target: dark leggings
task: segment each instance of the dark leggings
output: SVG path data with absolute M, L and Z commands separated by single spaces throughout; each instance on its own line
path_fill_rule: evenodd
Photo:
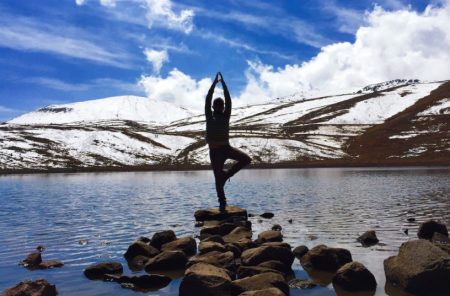
M 225 200 L 224 185 L 225 181 L 251 162 L 251 158 L 245 153 L 239 150 L 228 145 L 224 145 L 216 148 L 210 148 L 210 158 L 212 167 L 214 172 L 217 195 L 220 201 Z M 233 165 L 228 171 L 224 171 L 224 164 L 227 159 L 231 159 L 237 161 Z

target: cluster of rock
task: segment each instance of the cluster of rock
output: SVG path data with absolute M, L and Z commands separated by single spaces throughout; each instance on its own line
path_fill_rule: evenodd
M 406 242 L 401 245 L 398 255 L 387 258 L 384 262 L 384 268 L 387 280 L 393 284 L 399 286 L 407 291 L 417 295 L 450 295 L 450 241 L 447 229 L 445 225 L 436 221 L 431 220 L 422 224 L 419 229 L 418 234 L 419 239 Z
M 289 295 L 291 288 L 305 289 L 314 287 L 318 284 L 325 286 L 332 283 L 337 294 L 352 292 L 369 292 L 369 296 L 376 290 L 377 284 L 374 276 L 363 264 L 354 261 L 350 252 L 345 249 L 318 245 L 310 249 L 303 245 L 293 248 L 283 241 L 282 227 L 276 223 L 271 229 L 262 232 L 253 240 L 252 225 L 245 210 L 235 206 L 227 206 L 225 213 L 215 209 L 206 209 L 195 212 L 196 226 L 201 227 L 199 235 L 199 246 L 193 237 L 187 236 L 178 238 L 172 230 L 157 232 L 151 238 L 141 237 L 130 245 L 124 254 L 130 271 L 146 273 L 135 275 L 124 275 L 124 268 L 120 262 L 104 262 L 88 266 L 83 273 L 88 279 L 116 282 L 124 288 L 145 292 L 158 290 L 169 285 L 173 278 L 183 276 L 178 293 L 182 296 L 192 295 L 245 296 L 257 295 L 274 296 Z M 409 241 L 401 245 L 398 255 L 387 258 L 384 262 L 384 267 L 387 281 L 416 295 L 450 295 L 450 239 L 445 225 L 435 221 L 427 221 L 421 225 L 418 234 L 419 239 Z M 43 279 L 33 281 L 24 281 L 9 289 L 5 290 L 3 295 L 10 296 L 21 295 L 52 296 L 57 294 L 56 287 Z M 20 264 L 30 269 L 61 267 L 64 263 L 56 261 L 42 261 L 42 246 L 37 251 L 30 254 Z M 368 231 L 356 239 L 365 247 L 372 246 L 378 243 L 375 231 Z M 312 279 L 296 279 L 291 267 L 296 257 Z M 264 213 L 261 217 L 268 219 L 273 217 L 273 213 Z

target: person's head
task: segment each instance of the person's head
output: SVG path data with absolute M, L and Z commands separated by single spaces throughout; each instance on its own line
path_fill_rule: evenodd
M 224 106 L 225 104 L 223 99 L 219 97 L 215 99 L 214 98 L 213 104 L 213 108 L 214 112 L 219 113 L 223 113 L 224 111 Z

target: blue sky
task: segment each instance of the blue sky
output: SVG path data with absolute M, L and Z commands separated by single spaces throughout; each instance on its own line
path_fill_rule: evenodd
M 421 28 L 425 22 L 430 28 L 423 36 L 434 36 L 432 40 L 442 52 L 448 49 L 449 33 L 445 23 L 438 22 L 448 16 L 448 1 L 404 1 L 400 0 L 360 1 L 337 0 L 271 1 L 244 1 L 234 0 L 212 1 L 174 0 L 2 0 L 0 4 L 0 120 L 5 120 L 46 105 L 64 103 L 111 96 L 130 94 L 160 98 L 194 108 L 204 99 L 202 94 L 217 70 L 222 71 L 234 96 L 255 103 L 261 98 L 290 94 L 303 88 L 322 87 L 328 77 L 317 69 L 328 67 L 319 61 L 318 55 L 330 62 L 347 45 L 347 52 L 359 49 L 356 34 L 361 27 L 368 27 L 373 36 L 385 29 L 386 39 L 395 39 L 400 28 L 385 28 L 377 22 L 389 23 L 402 17 Z M 336 85 L 349 86 L 403 75 L 419 77 L 411 68 L 410 60 L 401 61 L 393 52 L 390 63 L 397 63 L 405 72 L 389 69 L 362 79 L 353 78 L 360 76 L 356 71 L 344 80 L 336 80 Z M 405 40 L 416 34 L 414 27 L 404 31 Z M 418 52 L 415 42 L 401 52 Z M 448 55 L 444 55 L 440 60 L 431 60 L 436 64 L 447 61 Z M 426 14 L 425 10 L 430 4 L 436 14 Z M 426 64 L 431 53 L 421 50 Z M 355 69 L 361 66 L 350 62 L 345 68 Z M 374 53 L 374 56 L 389 49 L 388 45 Z M 442 70 L 437 77 L 445 77 L 449 73 Z M 429 37 L 424 37 L 423 44 L 430 44 Z M 296 80 L 295 76 L 316 78 Z M 336 77 L 342 77 L 337 71 Z

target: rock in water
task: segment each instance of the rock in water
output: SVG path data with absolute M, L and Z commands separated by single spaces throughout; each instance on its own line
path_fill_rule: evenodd
M 49 282 L 44 279 L 39 279 L 35 281 L 30 280 L 21 282 L 15 286 L 11 288 L 5 290 L 2 295 L 5 296 L 53 296 L 57 295 L 57 291 L 55 285 L 50 284 Z
M 231 278 L 230 273 L 228 270 L 206 263 L 196 263 L 186 270 L 185 276 L 181 282 L 179 289 L 179 296 L 204 295 L 210 295 L 227 296 L 231 295 Z
M 152 291 L 158 290 L 167 286 L 171 282 L 171 278 L 167 276 L 161 275 L 157 275 L 151 274 L 153 275 L 145 275 L 129 277 L 122 277 L 119 281 L 124 289 L 125 288 L 143 292 Z
M 215 242 L 203 242 L 203 241 L 199 243 L 199 253 L 201 254 L 205 254 L 212 251 L 225 252 L 227 251 L 226 247 L 222 244 Z
M 253 266 L 258 265 L 264 262 L 274 260 L 279 261 L 286 265 L 287 267 L 291 267 L 294 260 L 294 255 L 290 249 L 284 247 L 274 246 L 262 246 L 260 247 L 254 248 L 246 250 L 242 253 L 241 258 L 243 264 Z
M 314 283 L 310 280 L 306 279 L 294 279 L 290 281 L 289 282 L 289 286 L 290 288 L 303 289 L 311 289 L 317 286 L 318 285 Z
M 243 239 L 251 239 L 252 235 L 252 231 L 247 228 L 241 226 L 236 228 L 228 234 L 223 237 L 224 241 L 227 243 L 236 243 L 242 240 Z
M 289 295 L 289 287 L 286 281 L 283 276 L 277 273 L 268 272 L 233 281 L 232 292 L 233 295 L 238 295 L 241 293 L 248 291 L 263 290 L 265 289 L 276 288 L 282 291 L 284 294 Z
M 358 262 L 350 262 L 341 267 L 334 276 L 332 280 L 333 284 L 339 286 L 345 290 L 354 292 L 359 291 L 372 291 L 376 290 L 377 283 L 375 278 L 373 274 L 362 264 Z
M 283 238 L 283 236 L 281 232 L 280 231 L 270 230 L 266 230 L 268 231 L 264 231 L 258 235 L 258 237 L 257 242 L 261 243 L 272 242 L 282 242 Z
M 447 237 L 449 236 L 448 231 L 445 225 L 444 224 L 433 220 L 429 220 L 421 224 L 418 231 L 418 238 L 423 239 L 431 240 L 435 232 L 439 233 Z
M 176 235 L 175 234 L 172 230 L 168 230 L 164 231 L 161 231 L 154 234 L 150 242 L 150 245 L 160 250 L 162 245 L 173 241 L 177 239 Z
M 186 255 L 187 256 L 195 255 L 197 250 L 197 245 L 195 239 L 191 237 L 184 237 L 165 244 L 161 246 L 161 250 L 164 251 L 183 251 Z
M 59 261 L 46 261 L 39 264 L 39 269 L 46 269 L 59 268 L 64 266 L 64 263 Z
M 378 243 L 379 241 L 374 230 L 372 230 L 365 232 L 365 233 L 358 237 L 357 241 L 361 243 L 364 247 L 369 247 L 374 245 Z
M 309 250 L 307 246 L 303 245 L 296 247 L 293 251 L 294 254 L 296 258 L 300 260 Z
M 301 263 L 305 268 L 309 268 L 326 271 L 330 271 L 332 272 L 336 271 L 346 263 L 352 262 L 352 258 L 351 254 L 348 250 L 340 248 L 330 248 L 325 245 L 318 245 L 310 250 L 300 259 Z
M 234 254 L 230 251 L 222 253 L 223 252 L 214 251 L 212 251 L 202 255 L 198 255 L 190 258 L 187 264 L 187 266 L 191 266 L 198 263 L 205 263 L 213 265 L 222 268 L 230 270 L 235 270 L 236 266 L 235 265 Z
M 182 269 L 185 267 L 187 260 L 185 253 L 181 251 L 164 251 L 149 260 L 145 266 L 145 271 L 149 273 L 153 271 L 166 271 Z
M 274 214 L 270 212 L 266 212 L 262 214 L 259 216 L 266 219 L 270 219 L 274 217 Z
M 414 240 L 402 244 L 399 250 L 399 255 L 390 257 L 384 261 L 384 268 L 387 280 L 402 287 L 406 290 L 414 294 L 423 295 L 450 295 L 450 255 L 432 243 L 426 240 Z
M 196 221 L 218 220 L 222 220 L 227 218 L 236 216 L 241 217 L 245 217 L 243 218 L 247 219 L 247 211 L 244 209 L 240 208 L 236 206 L 228 205 L 230 206 L 227 206 L 224 212 L 221 212 L 219 208 L 204 209 L 198 210 L 194 214 Z
M 104 279 L 106 274 L 119 274 L 119 275 L 123 273 L 123 268 L 121 263 L 117 262 L 102 262 L 104 263 L 100 263 L 89 266 L 84 270 L 84 275 L 88 278 L 92 280 L 100 279 Z
M 160 253 L 159 250 L 154 247 L 147 244 L 141 241 L 136 241 L 130 245 L 124 255 L 127 261 L 131 261 L 134 258 L 138 256 L 143 256 L 149 258 L 153 257 Z

